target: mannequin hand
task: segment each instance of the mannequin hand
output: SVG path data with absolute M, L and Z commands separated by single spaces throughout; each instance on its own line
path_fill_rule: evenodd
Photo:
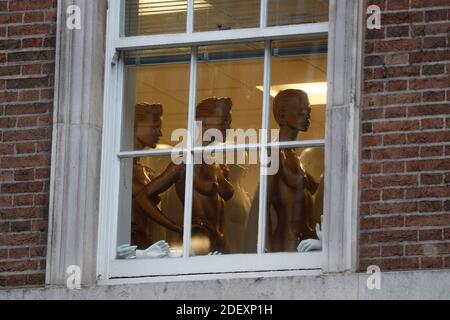
M 316 229 L 315 227 L 316 233 L 320 241 L 322 241 L 322 229 L 320 225 L 318 224 L 316 224 Z
M 145 250 L 136 250 L 136 258 L 141 259 L 148 259 L 159 258 L 167 256 L 170 254 L 170 248 L 168 244 L 168 243 L 163 240 L 157 242 Z
M 137 246 L 131 246 L 128 244 L 124 244 L 126 245 L 122 245 L 117 248 L 117 258 L 120 259 L 131 259 L 136 257 L 136 252 Z
M 319 240 L 314 239 L 310 239 L 304 240 L 300 243 L 296 250 L 299 252 L 303 252 L 318 251 L 322 250 L 322 233 L 321 226 L 317 223 L 315 230 Z
M 302 241 L 297 248 L 298 253 L 299 252 L 303 252 L 320 251 L 322 248 L 322 241 L 320 240 L 312 239 L 308 239 Z

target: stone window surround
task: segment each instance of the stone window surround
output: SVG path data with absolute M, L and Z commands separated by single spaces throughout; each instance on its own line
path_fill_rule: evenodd
M 102 139 L 104 79 L 107 0 L 86 1 L 82 0 L 59 0 L 58 5 L 58 15 L 52 157 L 49 212 L 49 232 L 46 281 L 47 285 L 66 285 L 66 268 L 71 265 L 79 265 L 82 270 L 82 286 L 94 286 L 96 282 L 98 235 L 100 178 Z M 361 92 L 362 46 L 364 19 L 364 2 L 359 0 L 330 0 L 329 64 L 328 73 L 329 92 L 327 111 L 326 145 L 327 149 L 325 163 L 327 171 L 324 210 L 324 249 L 322 273 L 357 271 L 358 212 L 359 190 L 358 186 L 359 168 L 359 107 L 361 103 Z M 82 29 L 69 30 L 66 26 L 66 7 L 77 4 L 81 9 Z

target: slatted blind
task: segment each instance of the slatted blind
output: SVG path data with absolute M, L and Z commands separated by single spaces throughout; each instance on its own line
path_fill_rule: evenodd
M 201 6 L 206 1 L 202 0 L 195 0 L 194 31 L 211 31 L 237 29 L 254 27 L 258 27 L 260 23 L 260 0 L 207 0 L 208 6 Z
M 313 23 L 320 22 L 324 22 L 328 21 L 329 4 L 329 0 L 268 0 L 268 26 L 275 26 L 295 24 Z
M 124 30 L 126 36 L 159 34 L 180 33 L 186 32 L 187 6 L 187 0 L 124 0 L 125 17 Z M 228 30 L 260 27 L 260 18 L 261 0 L 194 0 L 194 31 L 198 32 L 207 31 Z M 320 22 L 328 21 L 329 0 L 268 0 L 268 26 L 274 26 Z
M 179 0 L 125 0 L 125 18 L 124 31 L 126 36 L 157 34 L 183 33 L 186 31 L 187 1 Z

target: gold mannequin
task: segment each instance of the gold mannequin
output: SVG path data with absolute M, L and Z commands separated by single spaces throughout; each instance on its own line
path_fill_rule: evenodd
M 156 239 L 153 239 L 152 228 L 154 223 L 150 218 L 150 213 L 136 201 L 136 196 L 140 194 L 145 197 L 156 206 L 160 203 L 159 197 L 142 193 L 145 187 L 151 182 L 154 177 L 154 171 L 150 168 L 142 164 L 140 160 L 136 157 L 133 164 L 133 176 L 132 193 L 133 197 L 132 204 L 132 224 L 131 237 L 132 243 L 140 248 L 146 248 Z M 134 146 L 135 150 L 141 150 L 145 148 L 156 148 L 159 139 L 162 135 L 161 130 L 163 108 L 161 104 L 152 104 L 145 103 L 136 105 L 135 125 L 134 132 Z M 173 224 L 171 220 L 164 216 L 160 216 L 156 218 L 152 217 L 155 222 L 165 226 Z
M 228 169 L 225 165 L 203 163 L 194 165 L 192 221 L 192 236 L 206 238 L 209 242 L 211 251 L 219 251 L 224 253 L 228 251 L 223 240 L 224 208 L 224 202 L 228 200 L 233 196 L 234 190 L 228 179 Z M 164 172 L 149 183 L 138 195 L 136 200 L 152 217 L 165 216 L 160 210 L 150 199 L 158 196 L 174 185 L 181 202 L 184 203 L 186 165 L 177 165 L 171 162 Z M 202 101 L 196 108 L 196 119 L 202 122 L 203 130 L 214 129 L 220 130 L 224 138 L 227 129 L 229 129 L 231 121 L 231 100 L 227 98 L 212 98 Z M 166 227 L 176 232 L 175 227 L 182 233 L 182 226 L 174 226 L 170 224 Z
M 311 193 L 315 193 L 317 186 L 302 168 L 299 157 L 294 149 L 287 148 L 279 151 L 280 165 L 278 173 L 272 176 L 268 176 L 267 197 L 267 210 L 266 219 L 267 223 L 266 234 L 266 250 L 273 252 L 294 252 L 301 240 L 313 237 L 314 231 L 309 226 L 310 218 L 306 209 L 309 198 L 307 189 Z M 280 141 L 296 141 L 300 131 L 306 132 L 309 128 L 311 111 L 307 94 L 300 90 L 289 89 L 280 92 L 275 98 L 273 106 L 274 117 L 280 127 Z M 259 197 L 255 196 L 253 203 L 247 230 L 246 252 L 256 253 L 257 226 L 258 222 L 258 207 Z M 273 220 L 276 220 L 276 228 L 273 227 Z

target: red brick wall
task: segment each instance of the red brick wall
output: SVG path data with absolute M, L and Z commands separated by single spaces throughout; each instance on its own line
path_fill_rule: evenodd
M 44 281 L 48 215 L 48 196 L 50 165 L 52 109 L 54 73 L 56 0 L 0 0 L 0 288 L 7 286 L 42 285 Z
M 450 47 L 450 0 L 382 0 L 369 2 L 382 8 L 382 30 L 367 31 L 365 47 L 365 89 L 362 116 L 362 158 L 360 224 L 360 266 L 361 270 L 372 264 L 380 266 L 382 270 L 445 268 L 450 268 Z

